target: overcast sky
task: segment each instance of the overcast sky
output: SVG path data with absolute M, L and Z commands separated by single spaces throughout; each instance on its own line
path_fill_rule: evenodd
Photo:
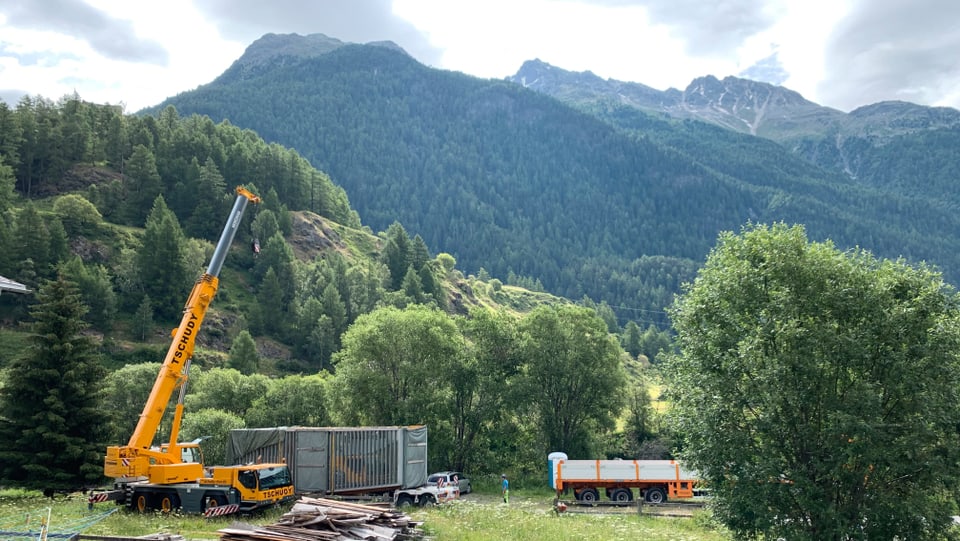
M 960 108 L 960 0 L 263 0 L 0 0 L 0 98 L 14 105 L 24 93 L 56 100 L 75 91 L 85 100 L 124 105 L 129 113 L 213 80 L 241 56 L 248 45 L 266 33 L 319 33 L 351 43 L 392 40 L 425 65 L 486 78 L 501 78 L 514 74 L 524 61 L 536 58 L 569 71 L 591 71 L 604 78 L 638 82 L 661 90 L 686 87 L 695 77 L 733 75 L 783 85 L 818 103 L 845 111 L 887 99 Z

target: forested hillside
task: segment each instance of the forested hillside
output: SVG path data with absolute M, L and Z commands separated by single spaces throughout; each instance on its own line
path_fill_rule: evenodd
M 306 57 L 299 51 L 279 49 L 271 36 L 276 62 L 264 62 L 258 43 L 214 82 L 166 101 L 182 112 L 204 114 L 255 130 L 267 139 L 294 147 L 345 189 L 366 223 L 379 230 L 395 219 L 438 249 L 453 254 L 466 270 L 484 270 L 510 283 L 540 281 L 546 289 L 569 298 L 587 296 L 614 306 L 621 320 L 655 321 L 665 329 L 668 322 L 658 317 L 683 280 L 689 280 L 721 230 L 738 230 L 746 222 L 804 223 L 813 239 L 832 239 L 841 247 L 863 246 L 885 256 L 927 260 L 952 270 L 960 245 L 954 235 L 960 222 L 948 205 L 921 193 L 895 197 L 808 164 L 777 144 L 695 123 L 675 125 L 626 108 L 612 108 L 602 116 L 580 110 L 513 84 L 427 68 L 400 51 L 382 46 L 345 45 Z M 288 43 L 296 44 L 302 36 L 287 36 Z
M 141 412 L 191 288 L 207 264 L 235 197 L 232 187 L 240 182 L 263 196 L 262 204 L 249 206 L 220 277 L 219 289 L 197 338 L 181 438 L 211 437 L 203 445 L 209 463 L 221 461 L 229 428 L 289 425 L 429 425 L 431 467 L 467 470 L 480 475 L 497 471 L 539 472 L 545 454 L 560 447 L 582 455 L 665 455 L 670 447 L 658 439 L 640 366 L 667 345 L 665 334 L 630 323 L 620 337 L 612 310 L 604 305 L 575 306 L 565 299 L 506 285 L 486 274 L 465 277 L 450 254 L 432 254 L 424 240 L 395 222 L 376 235 L 363 226 L 343 191 L 294 151 L 262 140 L 253 132 L 198 116 L 181 117 L 170 107 L 155 118 L 127 116 L 117 107 L 93 104 L 70 95 L 57 102 L 26 97 L 13 109 L 0 103 L 0 259 L 0 275 L 24 283 L 31 292 L 0 297 L 0 487 L 72 489 L 103 483 L 102 456 L 107 444 L 127 441 Z M 171 434 L 171 419 L 166 419 L 157 438 Z M 584 392 L 568 397 L 567 388 Z
M 876 190 L 892 199 L 912 199 L 935 208 L 948 201 L 947 207 L 960 203 L 960 195 L 954 187 L 960 171 L 960 160 L 955 151 L 960 135 L 960 111 L 945 107 L 927 107 L 905 102 L 880 102 L 845 113 L 810 102 L 787 88 L 730 76 L 720 80 L 710 76 L 697 78 L 683 91 L 672 89 L 661 92 L 637 83 L 601 79 L 589 72 L 570 72 L 537 60 L 526 62 L 509 80 L 575 106 L 613 124 L 651 137 L 668 145 L 691 149 L 705 144 L 742 146 L 737 142 L 754 139 L 741 137 L 737 133 L 749 134 L 774 141 L 800 159 L 832 173 L 837 181 Z M 771 161 L 768 157 L 781 151 L 755 141 L 757 158 L 751 160 L 743 153 L 730 154 L 718 148 L 699 157 L 711 160 L 712 166 L 736 166 L 745 160 L 770 166 L 759 172 L 776 179 L 778 163 L 791 162 L 789 157 Z M 718 131 L 693 120 L 725 128 Z M 796 174 L 797 166 L 793 163 L 790 174 Z M 924 222 L 925 216 L 913 216 Z

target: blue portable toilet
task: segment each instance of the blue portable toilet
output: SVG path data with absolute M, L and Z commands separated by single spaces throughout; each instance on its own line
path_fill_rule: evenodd
M 550 485 L 555 491 L 557 489 L 556 482 L 557 463 L 567 460 L 568 456 L 562 452 L 553 452 L 548 455 L 548 464 L 549 472 L 548 476 Z

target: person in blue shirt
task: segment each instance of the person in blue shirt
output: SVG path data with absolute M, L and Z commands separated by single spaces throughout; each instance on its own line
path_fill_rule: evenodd
M 507 478 L 506 474 L 502 474 L 501 477 L 502 481 L 501 482 L 501 489 L 504 503 L 509 503 L 509 482 Z

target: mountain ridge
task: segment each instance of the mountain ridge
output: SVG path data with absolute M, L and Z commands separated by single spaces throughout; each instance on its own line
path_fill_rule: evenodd
M 773 140 L 814 164 L 869 184 L 873 173 L 869 163 L 883 161 L 882 148 L 897 138 L 923 136 L 935 130 L 960 131 L 960 111 L 947 107 L 931 107 L 900 101 L 886 101 L 865 105 L 846 113 L 811 102 L 798 93 L 785 87 L 729 76 L 721 80 L 709 75 L 696 78 L 682 91 L 671 88 L 662 92 L 641 84 L 598 78 L 590 72 L 572 72 L 535 60 L 524 63 L 516 74 L 505 79 L 582 108 L 611 103 L 632 107 L 649 114 L 680 120 L 697 120 L 735 131 Z
M 172 104 L 182 114 L 203 114 L 255 131 L 268 140 L 296 149 L 343 187 L 367 225 L 383 231 L 395 219 L 436 249 L 454 254 L 465 270 L 484 269 L 501 278 L 514 275 L 539 279 L 549 291 L 574 299 L 585 295 L 633 310 L 661 311 L 724 230 L 736 230 L 749 221 L 805 223 L 813 239 L 831 238 L 844 247 L 865 246 L 882 255 L 948 263 L 960 252 L 957 240 L 943 232 L 960 228 L 957 216 L 921 193 L 899 200 L 804 160 L 774 142 L 690 119 L 679 121 L 662 112 L 653 115 L 614 99 L 580 100 L 579 106 L 506 80 L 486 80 L 424 66 L 407 55 L 383 47 L 349 44 L 319 55 L 266 65 L 248 78 L 219 78 L 213 83 L 168 100 L 152 111 Z M 717 95 L 726 86 L 716 78 L 702 80 L 698 96 Z M 780 101 L 818 113 L 823 110 L 786 92 Z M 575 84 L 564 88 L 590 99 L 595 95 Z M 649 88 L 621 85 L 625 90 L 649 94 Z M 597 76 L 579 74 L 584 81 L 597 83 Z

